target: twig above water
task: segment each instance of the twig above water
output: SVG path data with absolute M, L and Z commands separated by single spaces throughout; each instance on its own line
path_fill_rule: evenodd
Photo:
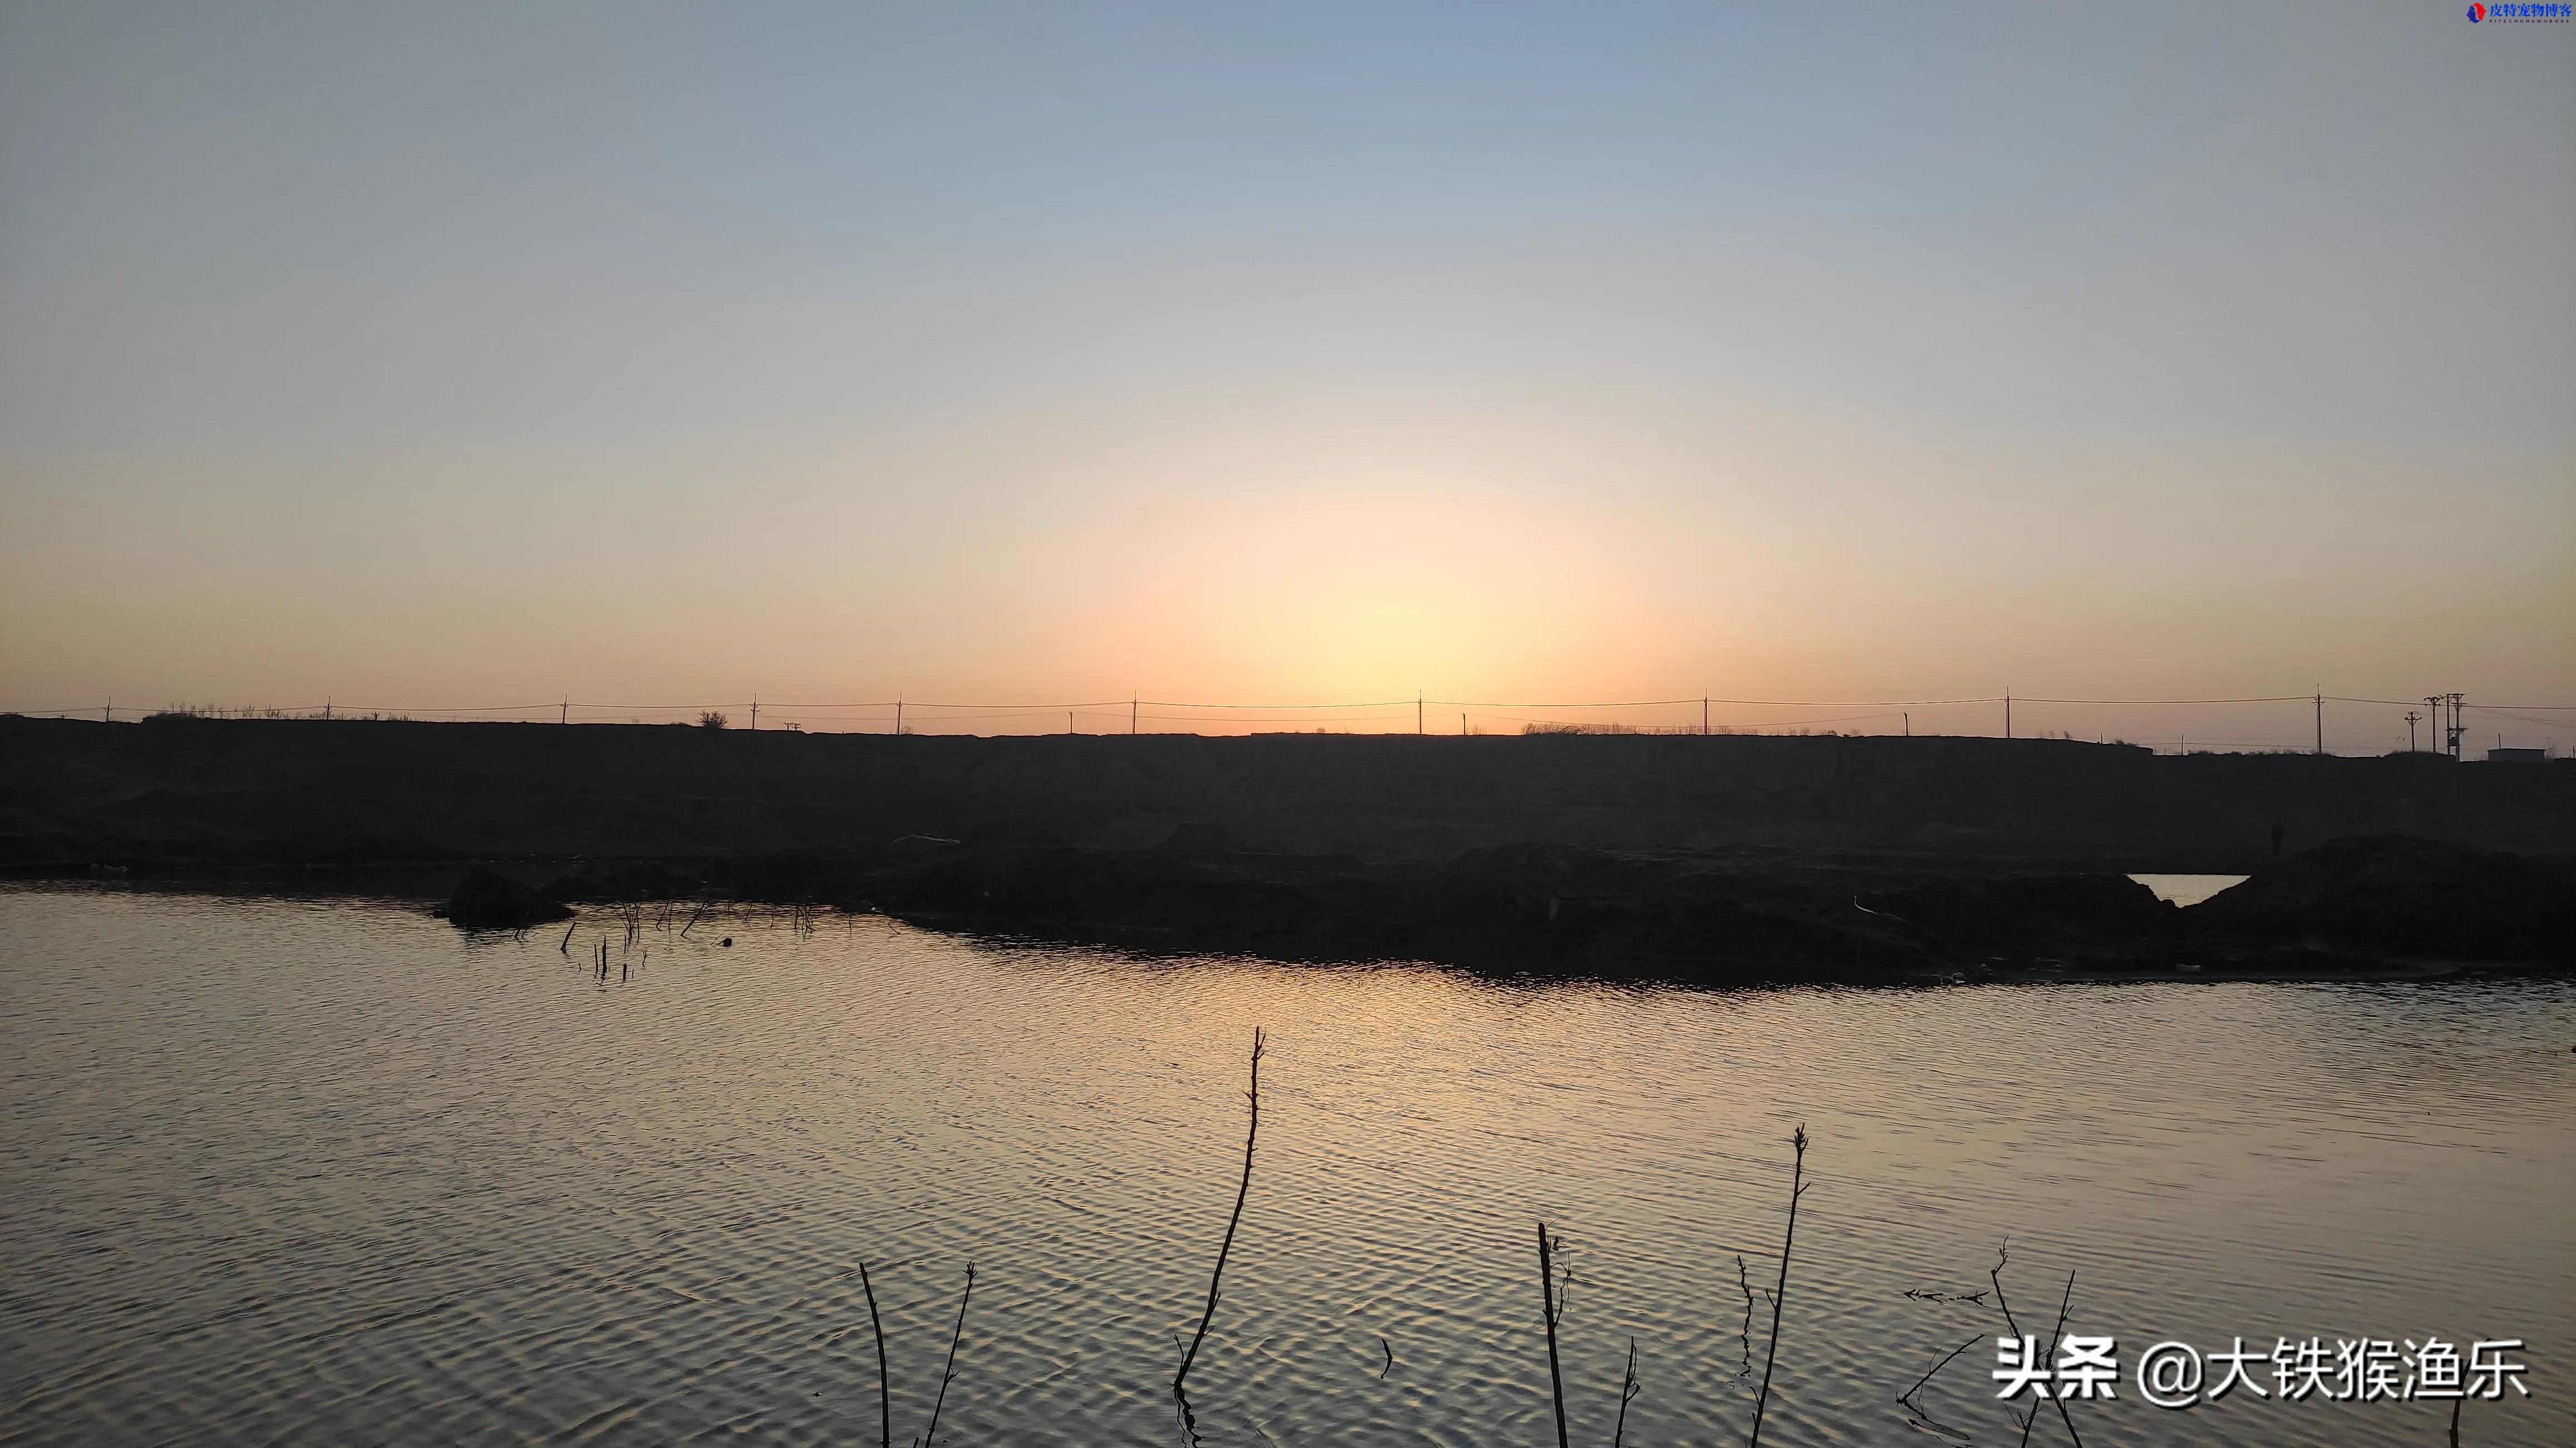
M 2070 1270 L 2066 1288 L 2062 1298 L 2060 1314 L 2051 1337 L 2048 1360 L 2053 1363 L 2057 1360 L 2058 1347 L 2071 1303 L 2071 1294 L 2076 1272 Z M 2063 1393 L 2051 1396 L 2076 1448 L 2081 1448 L 2081 1438 L 2072 1420 L 2071 1412 L 2065 1405 Z M 2027 1442 L 2029 1430 L 2026 1422 L 2022 1441 Z M 2035 1404 L 2031 1418 L 2037 1417 Z
M 859 1272 L 871 1317 L 880 1371 L 880 1403 L 881 1433 L 880 1448 L 891 1448 L 890 1385 L 885 1344 L 880 1317 L 865 1263 L 861 1262 Z
M 1266 1049 L 1266 1031 L 1255 1028 L 1250 1056 L 1249 1122 L 1244 1153 L 1244 1161 L 1238 1193 L 1212 1274 L 1201 1323 L 1187 1348 L 1173 1380 L 1174 1396 L 1181 1397 L 1185 1381 L 1208 1331 L 1219 1300 L 1222 1275 L 1243 1214 L 1251 1176 L 1259 1119 L 1259 1066 Z
M 1997 1303 L 2013 1336 L 2018 1339 L 2021 1335 L 2000 1280 L 2000 1271 L 2009 1261 L 2009 1238 L 1999 1244 L 1997 1262 L 1990 1270 L 1990 1280 Z M 2035 1403 L 2028 1414 L 2010 1414 L 2022 1430 L 2022 1441 L 2025 1445 L 2038 1411 Z M 2081 1439 L 2063 1402 L 2058 1400 L 2057 1405 L 2066 1427 L 2077 1448 L 2081 1448 Z M 2074 1273 L 2070 1272 L 2065 1302 L 2071 1302 L 2071 1291 Z M 2059 1330 L 2063 1327 L 2065 1306 L 2062 1302 Z M 2050 1352 L 2053 1361 L 2055 1351 L 2055 1340 L 2053 1336 Z
M 1569 1448 L 1569 1442 L 1561 1372 L 1557 1328 L 1564 1309 L 1555 1285 L 1554 1253 L 1559 1244 L 1549 1233 L 1546 1223 L 1542 1220 L 1538 1224 L 1537 1246 L 1543 1297 L 1543 1321 L 1548 1352 L 1556 1430 L 1559 1448 Z
M 1624 1419 L 1628 1407 L 1643 1391 L 1636 1374 L 1637 1347 L 1635 1338 L 1630 1336 L 1628 1348 L 1612 1448 L 1622 1448 L 1624 1437 Z
M 1772 1295 L 1773 1319 L 1765 1366 L 1747 1448 L 1757 1448 L 1776 1357 L 1781 1325 L 1781 1316 L 1794 1237 L 1798 1203 L 1803 1194 L 1803 1156 L 1809 1139 L 1801 1123 L 1793 1132 L 1793 1183 L 1777 1288 Z
M 959 1346 L 962 1342 L 963 1325 L 974 1284 L 974 1268 L 971 1263 L 966 1268 L 965 1287 L 962 1294 L 950 1351 L 927 1431 L 922 1441 L 922 1448 L 935 1448 L 937 1427 L 944 1405 L 945 1393 L 955 1374 Z
M 2008 1327 L 2016 1338 L 2020 1336 L 2018 1326 L 2009 1306 L 2008 1299 L 2000 1282 L 2000 1269 L 2009 1262 L 2008 1251 L 2009 1241 L 2007 1237 L 1999 1246 L 1997 1263 L 1990 1269 L 1990 1280 L 1998 1305 L 2004 1316 Z
M 1969 1348 L 1983 1341 L 1984 1335 L 1980 1334 L 1965 1341 L 1942 1358 L 1911 1387 L 1896 1400 L 1899 1404 L 1910 1406 L 1913 1394 L 1920 1391 L 1940 1370 Z
M 1749 1273 L 1744 1257 L 1739 1253 L 1736 1257 L 1739 1273 L 1739 1286 L 1745 1301 L 1745 1311 L 1740 1336 L 1742 1358 L 1739 1377 L 1749 1378 L 1752 1373 L 1749 1336 L 1755 1305 L 1753 1290 L 1749 1284 Z

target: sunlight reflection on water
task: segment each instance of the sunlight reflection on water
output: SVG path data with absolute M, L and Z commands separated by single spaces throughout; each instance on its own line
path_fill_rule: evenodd
M 1908 1429 L 1894 1396 L 1991 1316 L 1906 1290 L 1976 1291 L 2005 1235 L 2025 1330 L 2077 1270 L 2072 1329 L 2224 1345 L 2230 1336 L 2524 1337 L 2534 1398 L 2468 1406 L 2463 1438 L 2485 1444 L 2576 1442 L 2563 1355 L 2576 1332 L 2568 1210 L 2576 1183 L 2576 990 L 2563 983 L 1999 986 L 1915 991 L 1803 988 L 1723 993 L 1485 980 L 1453 971 L 1136 960 L 1090 950 L 980 943 L 834 915 L 808 933 L 771 914 L 625 939 L 606 917 L 584 918 L 569 956 L 554 933 L 466 937 L 408 907 L 19 887 L 0 892 L 5 1296 L 0 1317 L 0 1435 L 26 1441 L 873 1441 L 877 1378 L 854 1268 L 865 1257 L 888 1315 L 899 1440 L 925 1421 L 966 1262 L 979 1285 L 942 1431 L 954 1443 L 1176 1441 L 1166 1382 L 1201 1295 L 1241 1158 L 1243 1052 L 1254 1024 L 1272 1031 L 1255 1185 L 1192 1396 L 1210 1442 L 1538 1443 L 1551 1429 L 1529 1231 L 1542 1215 L 1567 1235 L 1577 1276 L 1564 1329 L 1575 1433 L 1606 1442 L 1627 1337 L 1641 1346 L 1629 1442 L 1740 1442 L 1750 1403 L 1736 1254 L 1761 1284 L 1775 1268 L 1792 1125 L 1815 1135 L 1766 1443 L 1890 1442 Z M 2124 1396 L 2086 1409 L 2118 1443 L 2419 1444 L 2440 1439 L 2436 1404 L 2239 1403 L 2161 1413 Z M 2009 1441 L 1982 1348 L 1962 1356 L 1919 1399 L 1980 1442 Z M 604 932 L 632 978 L 597 982 L 583 952 Z
M 2158 898 L 2186 907 L 2199 903 L 2247 879 L 2243 874 L 2164 874 L 2140 873 L 2129 877 L 2147 886 Z

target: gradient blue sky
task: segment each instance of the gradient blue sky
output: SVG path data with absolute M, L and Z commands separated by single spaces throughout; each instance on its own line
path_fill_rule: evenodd
M 341 702 L 423 709 L 551 700 L 1197 699 L 1753 697 L 2358 695 L 2576 701 L 2576 26 L 2473 26 L 2445 3 L 2361 5 L 357 5 L 0 3 L 0 707 Z M 2035 712 L 2024 730 L 2303 738 L 2305 708 Z M 2337 718 L 2353 748 L 2403 736 L 2391 710 Z M 1980 709 L 1914 727 L 1993 728 Z

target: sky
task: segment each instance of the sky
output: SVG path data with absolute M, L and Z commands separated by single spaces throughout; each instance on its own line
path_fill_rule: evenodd
M 2015 5 L 839 4 L 0 4 L 0 709 L 206 705 L 474 711 L 580 701 L 584 718 L 666 718 L 763 699 L 763 723 L 882 729 L 899 694 L 921 728 L 1123 730 L 1134 697 L 1147 728 L 1336 727 L 1430 729 L 1512 732 L 1534 717 L 1696 725 L 1699 707 L 1555 712 L 1532 705 L 1716 697 L 1717 725 L 1998 733 L 2001 707 L 1887 701 L 2300 697 L 2265 705 L 2016 705 L 2016 731 L 2251 746 L 2308 742 L 2312 694 L 2397 701 L 2457 690 L 2489 705 L 2473 743 L 2575 743 L 2576 660 L 2576 25 L 2468 24 L 2459 4 Z M 2329 744 L 2358 751 L 2403 743 L 2402 707 L 2330 703 Z

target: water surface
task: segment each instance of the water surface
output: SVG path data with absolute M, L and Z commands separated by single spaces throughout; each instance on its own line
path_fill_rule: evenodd
M 963 941 L 862 918 L 745 915 L 637 936 L 590 916 L 562 954 L 558 932 L 470 937 L 395 905 L 17 887 L 0 893 L 0 1437 L 13 1442 L 874 1442 L 876 1366 L 855 1268 L 866 1260 L 887 1318 L 899 1441 L 922 1432 L 966 1263 L 979 1279 L 943 1442 L 1178 1443 L 1166 1385 L 1232 1202 L 1243 1139 L 1243 1050 L 1256 1023 L 1272 1030 L 1257 1173 L 1215 1328 L 1192 1381 L 1210 1443 L 1536 1443 L 1551 1437 L 1532 1236 L 1541 1215 L 1565 1234 L 1576 1273 L 1564 1334 L 1577 1441 L 1607 1443 L 1628 1338 L 1641 1357 L 1628 1443 L 1740 1443 L 1752 1395 L 1738 1254 L 1756 1285 L 1776 1275 L 1793 1124 L 1813 1133 L 1766 1443 L 1890 1443 L 1926 1431 L 1891 1401 L 1945 1350 L 1998 1325 L 1989 1310 L 1905 1294 L 1975 1292 L 2008 1236 L 2007 1288 L 2026 1329 L 2045 1332 L 2072 1269 L 2072 1330 L 2224 1346 L 2231 1336 L 2523 1337 L 2533 1398 L 2467 1406 L 2465 1443 L 2576 1442 L 2567 1366 L 2576 1329 L 2576 992 L 2564 983 L 2150 984 L 1716 992 L 1497 982 L 1430 968 L 1295 968 Z M 2135 1401 L 2083 1407 L 2087 1443 L 2426 1444 L 2441 1441 L 2441 1405 L 2238 1402 L 2171 1414 Z M 1980 1346 L 1918 1397 L 1953 1440 L 2012 1442 Z M 587 963 L 599 937 L 618 964 L 603 983 Z
M 2148 886 L 2158 898 L 2186 907 L 2199 903 L 2245 880 L 2247 876 L 2240 874 L 2211 874 L 2137 873 L 2129 877 Z

